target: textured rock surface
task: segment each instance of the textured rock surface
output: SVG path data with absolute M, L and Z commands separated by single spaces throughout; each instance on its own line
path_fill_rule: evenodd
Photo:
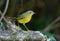
M 39 31 L 27 31 L 29 32 L 21 30 L 14 33 L 12 32 L 14 31 L 9 30 L 7 31 L 0 31 L 0 40 L 12 40 L 25 41 L 45 41 L 47 37 L 44 35 Z

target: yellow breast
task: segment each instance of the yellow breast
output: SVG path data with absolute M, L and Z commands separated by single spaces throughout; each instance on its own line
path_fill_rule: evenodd
M 27 23 L 31 20 L 32 16 L 32 14 L 29 15 L 24 18 L 20 20 L 18 20 L 18 22 L 23 24 Z

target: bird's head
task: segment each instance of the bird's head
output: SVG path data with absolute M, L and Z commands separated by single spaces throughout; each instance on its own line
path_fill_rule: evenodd
M 31 10 L 26 12 L 28 13 L 26 14 L 32 15 L 36 14 Z

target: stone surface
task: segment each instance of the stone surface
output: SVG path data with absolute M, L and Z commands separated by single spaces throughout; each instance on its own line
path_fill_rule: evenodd
M 14 32 L 10 30 L 6 31 L 0 31 L 0 39 L 3 40 L 14 40 L 23 41 L 27 40 L 25 41 L 44 41 L 48 38 L 39 31 L 25 31 L 21 30 L 16 32 Z

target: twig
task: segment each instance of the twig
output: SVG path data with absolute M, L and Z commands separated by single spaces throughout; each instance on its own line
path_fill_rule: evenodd
M 5 9 L 1 17 L 0 21 L 0 23 L 6 13 L 8 8 L 9 0 L 7 0 L 6 4 Z
M 60 20 L 60 15 L 59 17 L 46 27 L 45 28 L 43 31 L 43 32 L 50 31 L 54 24 Z

